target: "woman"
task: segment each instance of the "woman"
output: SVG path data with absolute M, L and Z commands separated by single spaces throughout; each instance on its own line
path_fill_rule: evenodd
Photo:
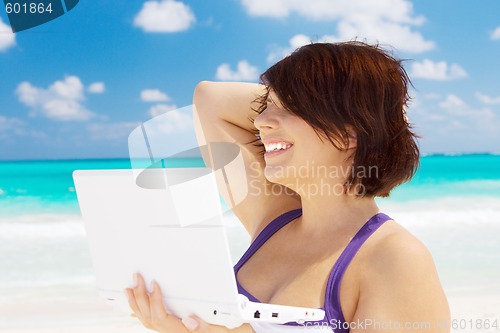
M 252 238 L 252 244 L 235 268 L 240 291 L 254 301 L 325 309 L 326 315 L 322 328 L 329 332 L 449 332 L 449 309 L 431 256 L 423 244 L 388 216 L 380 213 L 374 198 L 387 196 L 394 187 L 411 179 L 418 165 L 419 151 L 404 112 L 408 96 L 409 80 L 400 62 L 379 48 L 358 42 L 305 45 L 261 74 L 262 84 L 201 82 L 196 88 L 194 101 L 203 130 L 204 142 L 227 141 L 239 144 L 246 164 L 246 179 L 241 178 L 241 187 L 249 189 L 248 196 L 232 209 Z M 136 288 L 127 290 L 132 309 L 145 326 L 161 332 L 226 332 L 226 328 L 206 324 L 196 318 L 179 319 L 166 314 L 161 303 L 161 291 L 156 284 L 149 295 L 140 276 Z M 303 329 L 288 325 L 247 324 L 237 328 L 235 332 L 285 332 Z

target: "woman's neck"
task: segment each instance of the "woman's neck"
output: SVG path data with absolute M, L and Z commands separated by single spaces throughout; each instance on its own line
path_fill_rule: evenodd
M 375 198 L 360 198 L 353 195 L 318 195 L 312 196 L 301 196 L 302 212 L 300 227 L 302 232 L 313 233 L 329 231 L 334 231 L 349 230 L 353 229 L 357 230 L 371 217 L 380 211 L 374 199 Z

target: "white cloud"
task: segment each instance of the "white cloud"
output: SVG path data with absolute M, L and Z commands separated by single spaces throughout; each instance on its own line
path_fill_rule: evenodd
M 134 26 L 140 27 L 143 31 L 148 32 L 171 33 L 187 30 L 196 20 L 191 8 L 182 2 L 173 0 L 165 0 L 157 1 L 151 0 L 144 3 L 140 12 L 134 17 Z
M 419 78 L 431 80 L 437 80 L 441 81 L 458 79 L 467 77 L 468 75 L 466 71 L 462 67 L 457 64 L 453 64 L 449 65 L 447 62 L 443 61 L 438 62 L 434 62 L 428 59 L 425 59 L 421 62 L 417 62 L 413 63 L 410 75 L 413 78 Z
M 105 84 L 102 82 L 94 82 L 88 86 L 87 90 L 89 93 L 93 93 L 97 94 L 104 93 L 106 88 L 105 89 Z
M 365 40 L 370 43 L 388 44 L 401 51 L 416 53 L 420 53 L 428 51 L 435 47 L 435 43 L 424 39 L 420 33 L 413 31 L 409 25 L 382 19 L 378 17 L 357 17 L 353 19 L 340 21 L 338 25 L 338 31 L 337 40 L 350 40 L 354 38 L 361 40 Z
M 165 93 L 157 89 L 146 89 L 141 91 L 141 100 L 145 102 L 156 102 L 169 101 L 170 97 Z
M 277 18 L 284 18 L 294 13 L 315 21 L 339 19 L 345 16 L 354 16 L 373 15 L 383 17 L 391 20 L 409 23 L 418 24 L 424 21 L 422 17 L 412 17 L 412 3 L 404 0 L 380 0 L 376 2 L 369 0 L 339 0 L 335 1 L 327 0 L 311 0 L 307 1 L 287 0 L 242 0 L 242 3 L 245 7 L 250 15 L 255 16 L 261 16 Z
M 449 94 L 444 100 L 439 103 L 440 108 L 451 111 L 453 113 L 463 113 L 458 110 L 463 110 L 467 109 L 467 105 L 462 99 L 457 96 L 453 94 Z
M 299 34 L 292 37 L 289 42 L 291 47 L 292 51 L 304 45 L 310 44 L 312 42 L 311 38 L 303 34 Z M 332 38 L 328 36 L 324 36 L 318 41 L 326 41 Z
M 486 108 L 480 109 L 476 109 L 471 107 L 459 97 L 453 94 L 450 94 L 442 101 L 438 104 L 441 109 L 445 110 L 448 114 L 452 116 L 465 117 L 478 120 L 480 122 L 494 119 L 495 115 L 490 109 Z
M 416 132 L 423 138 L 420 140 L 422 151 L 438 152 L 455 151 L 459 151 L 498 150 L 497 143 L 500 138 L 498 130 L 500 126 L 500 118 L 491 108 L 482 106 L 469 105 L 463 97 L 455 94 L 449 94 L 436 99 L 428 99 L 423 95 L 417 94 L 415 98 L 419 100 L 419 103 L 410 105 L 410 113 Z
M 438 130 L 445 135 L 447 140 L 461 142 L 465 146 L 481 137 L 483 141 L 486 137 L 498 139 L 498 129 L 500 125 L 500 120 L 492 110 L 486 107 L 480 108 L 473 107 L 469 105 L 458 96 L 450 94 L 437 105 L 442 111 L 437 110 L 437 114 L 443 115 L 443 120 L 434 124 L 434 130 Z
M 14 34 L 9 26 L 3 22 L 1 18 L 0 19 L 0 52 L 6 51 L 6 50 L 15 45 L 15 34 Z
M 149 113 L 152 118 L 170 111 L 177 109 L 177 106 L 175 105 L 163 104 L 159 104 L 152 106 L 149 111 Z
M 12 136 L 18 136 L 16 137 L 24 136 L 28 136 L 33 137 L 39 139 L 46 137 L 45 133 L 35 130 L 27 128 L 25 122 L 17 118 L 11 118 L 5 117 L 0 115 L 0 139 L 4 142 L 14 142 Z
M 423 98 L 424 98 L 428 100 L 433 100 L 440 99 L 441 97 L 441 95 L 437 93 L 428 93 L 423 96 Z
M 500 26 L 498 27 L 492 32 L 491 37 L 492 40 L 500 40 Z
M 62 121 L 70 121 L 74 120 L 81 121 L 89 119 L 95 115 L 85 108 L 82 103 L 85 98 L 84 93 L 84 87 L 80 79 L 76 76 L 67 76 L 64 80 L 55 82 L 46 89 L 37 87 L 28 82 L 23 82 L 19 84 L 16 90 L 16 94 L 18 95 L 19 101 L 32 108 L 32 115 L 39 113 L 50 119 Z
M 499 105 L 500 103 L 500 96 L 494 97 L 493 97 L 477 92 L 475 95 L 475 96 L 478 100 L 484 104 L 489 105 Z
M 18 126 L 22 125 L 22 121 L 16 118 L 8 118 L 0 115 L 0 131 L 3 132 L 14 128 Z
M 314 41 L 311 38 L 303 34 L 297 34 L 290 39 L 288 47 L 277 47 L 268 55 L 267 60 L 270 64 L 280 60 L 290 54 L 294 51 L 302 46 L 310 44 Z M 316 42 L 333 42 L 337 41 L 336 37 L 326 35 L 316 40 Z
M 411 27 L 422 25 L 425 20 L 424 16 L 414 16 L 412 3 L 407 0 L 359 0 L 355 1 L 349 0 L 311 0 L 307 1 L 287 0 L 241 0 L 248 13 L 253 16 L 261 16 L 275 18 L 285 18 L 292 14 L 303 16 L 314 21 L 337 21 L 337 34 L 333 39 L 338 40 L 351 40 L 355 39 L 362 40 L 372 43 L 378 42 L 391 45 L 403 51 L 418 53 L 427 51 L 435 47 L 434 42 L 426 40 L 419 32 L 413 31 Z
M 159 105 L 155 112 L 160 112 L 154 116 L 163 114 L 154 124 L 154 129 L 150 134 L 157 133 L 154 135 L 176 133 L 192 129 L 193 127 L 193 119 L 191 113 L 187 113 L 181 109 L 170 109 L 175 106 L 166 105 L 162 106 Z M 154 112 L 150 110 L 152 117 Z
M 216 75 L 216 79 L 224 81 L 257 81 L 259 76 L 259 72 L 256 66 L 251 66 L 246 60 L 243 60 L 238 62 L 236 71 L 233 71 L 230 67 L 230 65 L 226 63 L 222 64 L 217 68 Z

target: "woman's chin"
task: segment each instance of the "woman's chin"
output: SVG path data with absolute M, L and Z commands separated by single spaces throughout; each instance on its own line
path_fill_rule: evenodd
M 281 185 L 290 189 L 294 189 L 294 183 L 297 179 L 291 179 L 286 177 L 282 174 L 275 172 L 272 171 L 274 170 L 269 170 L 266 166 L 265 172 L 265 176 L 268 181 L 274 184 L 276 184 Z
M 264 170 L 264 174 L 267 180 L 273 183 L 281 184 L 284 179 L 285 179 L 285 175 L 281 166 L 275 166 L 267 164 Z

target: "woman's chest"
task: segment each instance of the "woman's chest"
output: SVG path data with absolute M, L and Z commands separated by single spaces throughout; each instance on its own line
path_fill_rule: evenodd
M 311 248 L 303 248 L 299 250 L 291 244 L 276 246 L 266 244 L 261 248 L 237 271 L 237 280 L 242 287 L 253 296 L 262 302 L 297 306 L 319 308 L 324 306 L 326 287 L 331 275 L 332 269 L 341 252 L 340 248 L 335 251 L 315 251 Z

